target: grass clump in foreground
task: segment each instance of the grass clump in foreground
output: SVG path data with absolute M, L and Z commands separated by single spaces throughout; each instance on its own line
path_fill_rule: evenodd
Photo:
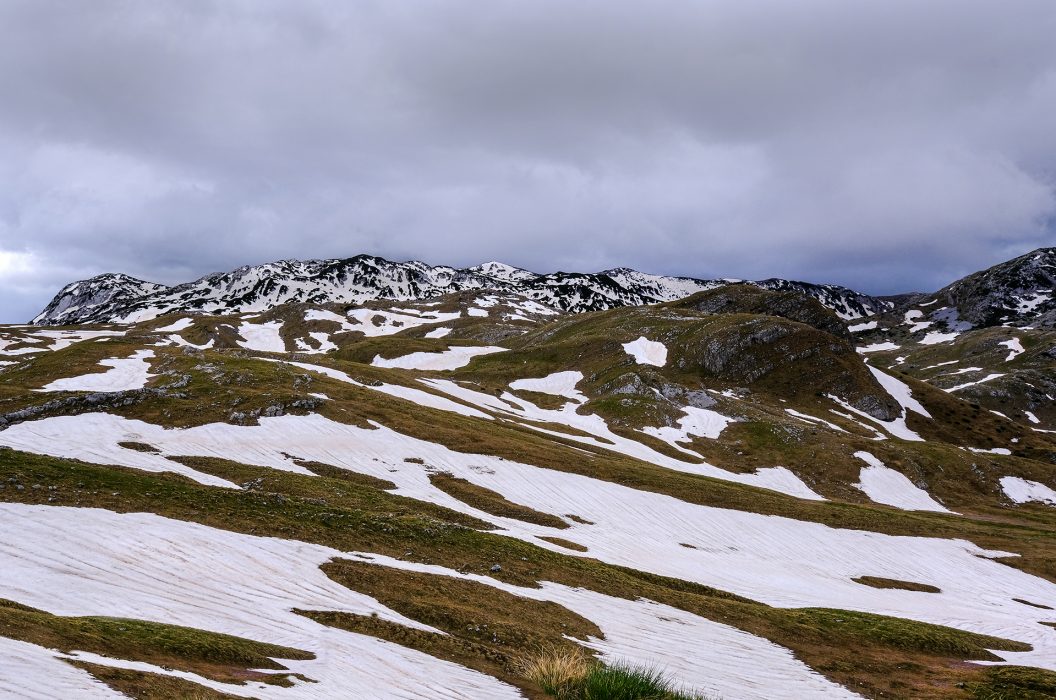
M 587 656 L 581 651 L 553 648 L 523 660 L 521 672 L 558 700 L 707 700 L 703 695 L 689 694 L 675 689 L 662 672 L 645 666 L 618 663 L 607 665 Z

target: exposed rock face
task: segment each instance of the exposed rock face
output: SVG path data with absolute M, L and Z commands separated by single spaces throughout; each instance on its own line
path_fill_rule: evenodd
M 209 275 L 193 282 L 167 287 L 119 275 L 104 275 L 66 286 L 33 322 L 42 325 L 145 321 L 167 313 L 194 312 L 217 314 L 265 311 L 283 303 L 328 303 L 359 304 L 374 299 L 421 300 L 461 291 L 482 290 L 518 294 L 564 312 L 582 312 L 671 301 L 702 291 L 727 286 L 731 282 L 651 275 L 624 268 L 594 273 L 552 273 L 543 275 L 495 262 L 464 269 L 429 265 L 416 261 L 397 263 L 372 256 L 363 255 L 341 260 L 283 261 Z M 841 287 L 777 280 L 750 283 L 767 289 L 792 289 L 828 305 L 845 318 L 858 318 L 884 309 L 886 303 Z
M 850 342 L 805 324 L 774 316 L 730 316 L 731 321 L 703 329 L 698 346 L 679 348 L 676 352 L 680 369 L 701 371 L 722 380 L 747 386 L 755 385 L 768 386 L 787 396 L 806 389 L 815 394 L 831 394 L 843 398 L 857 408 L 881 420 L 891 420 L 901 415 L 901 408 L 879 384 L 860 360 Z
M 958 310 L 960 318 L 977 326 L 991 326 L 1005 324 L 1056 327 L 1056 248 L 1043 248 L 971 275 L 949 285 L 934 296 Z
M 745 284 L 736 284 L 696 294 L 681 301 L 678 306 L 714 314 L 727 313 L 744 313 L 777 316 L 803 323 L 840 338 L 850 339 L 851 335 L 843 321 L 832 311 L 813 298 L 797 290 L 791 290 L 776 292 Z

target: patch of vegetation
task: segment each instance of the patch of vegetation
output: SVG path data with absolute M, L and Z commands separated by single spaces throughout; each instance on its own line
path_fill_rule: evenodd
M 448 472 L 430 474 L 429 479 L 432 484 L 444 492 L 474 508 L 497 516 L 520 520 L 526 522 L 561 529 L 569 528 L 569 524 L 557 516 L 540 512 L 526 506 L 511 502 L 498 493 L 475 484 L 467 480 L 453 476 Z
M 875 588 L 884 589 L 896 589 L 932 593 L 940 593 L 941 589 L 932 585 L 895 579 L 872 576 L 862 576 L 852 579 L 854 582 Z
M 547 536 L 538 536 L 538 538 L 556 545 L 572 550 L 582 552 L 587 552 L 588 548 L 578 543 L 567 540 L 559 537 Z
M 1056 697 L 1056 672 L 1034 668 L 1014 666 L 994 666 L 982 671 L 980 679 L 966 684 L 972 700 L 1047 700 Z
M 252 680 L 287 686 L 292 684 L 287 674 L 263 673 L 254 669 L 286 670 L 275 658 L 302 660 L 315 658 L 314 654 L 295 649 L 197 629 L 140 620 L 104 617 L 67 617 L 54 615 L 6 600 L 0 600 L 0 636 L 11 638 L 66 652 L 84 651 L 192 672 L 217 681 L 239 683 Z
M 129 697 L 139 700 L 240 700 L 242 696 L 236 696 L 218 691 L 187 680 L 150 672 L 121 669 L 103 665 L 81 661 L 72 660 L 67 663 L 84 670 L 103 683 Z
M 521 669 L 525 676 L 539 684 L 545 691 L 558 700 L 704 700 L 704 696 L 677 691 L 661 671 L 644 666 L 620 663 L 607 665 L 587 657 L 581 653 L 562 651 L 550 649 L 522 661 Z

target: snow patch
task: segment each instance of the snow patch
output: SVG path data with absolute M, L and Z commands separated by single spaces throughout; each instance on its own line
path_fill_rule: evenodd
M 68 391 L 115 392 L 142 389 L 153 375 L 149 373 L 150 366 L 147 360 L 154 357 L 154 350 L 138 350 L 129 358 L 113 358 L 101 360 L 98 364 L 112 368 L 105 372 L 89 374 L 55 380 L 39 390 L 43 392 Z
M 666 364 L 668 352 L 666 346 L 662 343 L 648 340 L 643 335 L 636 340 L 626 343 L 622 346 L 626 353 L 634 357 L 637 364 L 646 364 L 661 367 Z
M 1035 481 L 1027 480 L 1019 477 L 1007 476 L 1001 478 L 1000 483 L 1003 491 L 1012 501 L 1018 504 L 1029 502 L 1039 502 L 1051 505 L 1056 505 L 1056 491 L 1045 485 Z
M 868 464 L 860 470 L 859 483 L 852 485 L 867 495 L 872 501 L 906 510 L 930 511 L 947 513 L 951 512 L 932 498 L 928 492 L 912 483 L 905 475 L 885 465 L 871 453 L 859 450 L 855 456 Z
M 283 325 L 283 321 L 274 321 L 269 323 L 257 324 L 242 322 L 236 331 L 245 340 L 236 342 L 241 347 L 251 350 L 265 352 L 286 352 L 285 343 L 280 334 Z
M 576 371 L 556 372 L 541 378 L 519 379 L 510 383 L 510 389 L 530 391 L 565 397 L 579 403 L 585 403 L 587 398 L 584 394 L 576 389 L 576 385 L 584 378 L 582 372 Z
M 373 359 L 371 366 L 383 368 L 394 368 L 433 371 L 450 371 L 467 365 L 474 357 L 506 351 L 506 348 L 495 346 L 474 347 L 470 346 L 455 346 L 441 352 L 417 352 L 395 358 L 387 359 L 377 355 Z

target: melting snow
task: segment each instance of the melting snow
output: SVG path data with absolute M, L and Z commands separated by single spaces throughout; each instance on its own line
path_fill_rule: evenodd
M 426 338 L 435 339 L 442 338 L 446 336 L 450 333 L 452 329 L 447 327 L 442 327 L 434 329 L 428 332 L 423 336 Z
M 1024 352 L 1024 349 L 1019 338 L 1012 338 L 1012 339 L 1000 342 L 1000 345 L 1004 346 L 1010 350 L 1009 354 L 1006 359 L 1006 362 L 1011 361 Z
M 194 319 L 189 317 L 179 319 L 170 325 L 153 329 L 153 332 L 161 333 L 178 332 L 184 330 L 194 324 Z
M 253 681 L 238 686 L 201 679 L 204 684 L 234 695 L 267 699 L 338 697 L 404 698 L 418 697 L 455 698 L 473 697 L 520 698 L 520 692 L 494 678 L 396 644 L 318 624 L 292 610 L 329 610 L 376 616 L 408 627 L 427 630 L 433 629 L 392 611 L 371 598 L 333 582 L 318 567 L 342 553 L 326 547 L 280 539 L 249 536 L 143 513 L 119 514 L 100 509 L 0 504 L 0 530 L 19 533 L 19 537 L 0 540 L 0 595 L 60 615 L 98 615 L 134 618 L 192 627 L 296 648 L 315 653 L 315 660 L 282 660 L 282 664 L 313 679 L 316 683 L 297 683 L 288 689 Z M 33 675 L 44 675 L 56 665 L 41 663 Z M 104 657 L 91 656 L 93 662 L 108 663 Z
M 944 512 L 951 512 L 931 497 L 927 491 L 918 487 L 903 474 L 886 466 L 871 453 L 860 450 L 854 454 L 868 465 L 862 468 L 859 477 L 860 483 L 853 485 L 869 497 L 872 501 L 906 510 L 914 510 Z
M 637 364 L 645 364 L 661 367 L 665 365 L 667 360 L 667 349 L 665 345 L 659 342 L 651 341 L 642 336 L 636 340 L 622 345 L 626 353 L 634 357 Z
M 785 411 L 791 415 L 813 424 L 820 424 L 839 432 L 848 432 L 840 426 L 820 418 L 791 409 L 786 408 Z
M 1056 607 L 1056 585 L 989 558 L 1001 555 L 963 540 L 900 536 L 837 528 L 788 518 L 702 506 L 586 476 L 545 469 L 485 455 L 460 453 L 377 425 L 373 430 L 337 423 L 318 415 L 263 418 L 259 426 L 214 425 L 172 430 L 96 413 L 115 425 L 108 431 L 91 428 L 73 439 L 92 445 L 102 463 L 115 464 L 113 438 L 134 426 L 165 453 L 210 456 L 305 473 L 285 455 L 323 462 L 394 481 L 400 494 L 460 510 L 500 525 L 502 534 L 550 546 L 535 538 L 553 529 L 480 513 L 430 484 L 427 467 L 403 460 L 418 457 L 431 469 L 447 471 L 533 509 L 553 514 L 573 513 L 594 524 L 571 522 L 561 536 L 588 547 L 591 558 L 709 585 L 780 607 L 830 607 L 892 615 L 1020 640 L 1034 646 L 1031 652 L 996 652 L 1007 661 L 1056 670 L 1056 637 L 1037 621 L 1051 619 L 1051 612 L 1014 603 L 1013 596 Z M 117 526 L 102 532 L 71 528 L 84 542 L 59 541 L 54 532 L 33 535 L 41 520 L 22 511 L 5 530 L 21 533 L 17 540 L 0 542 L 0 550 L 47 558 L 53 546 L 66 572 L 71 551 L 90 558 L 97 549 L 112 547 L 124 557 L 108 571 L 109 560 L 93 569 L 134 591 L 142 560 L 126 538 L 140 538 L 151 516 L 109 516 Z M 268 626 L 267 640 L 317 650 L 319 641 L 292 628 L 282 638 L 274 633 L 275 615 L 285 615 L 291 602 L 286 596 L 272 606 L 265 590 L 265 604 L 242 601 L 229 609 L 226 596 L 244 597 L 245 588 L 229 592 L 220 590 L 216 610 L 199 610 L 207 621 Z M 253 567 L 274 566 L 297 591 L 304 585 L 297 570 L 255 548 L 245 570 L 239 560 L 246 547 L 225 540 L 216 560 L 189 551 L 180 563 L 196 562 L 195 571 L 176 570 L 174 580 L 197 576 L 198 566 L 238 572 L 240 586 L 259 584 Z M 57 598 L 48 582 L 19 570 L 11 576 L 19 594 L 5 596 L 49 610 L 68 599 L 95 600 L 95 594 L 64 578 L 54 586 L 62 592 Z M 851 581 L 862 574 L 917 581 L 938 586 L 942 593 L 873 589 Z M 37 433 L 51 432 L 50 443 L 71 441 L 68 428 L 88 415 L 37 420 Z M 190 532 L 171 527 L 173 552 L 191 544 Z M 152 569 L 147 586 L 164 586 L 169 579 Z M 117 605 L 128 597 L 113 590 L 104 599 Z M 369 665 L 364 662 L 333 671 L 347 674 Z M 20 424 L 0 433 L 0 441 L 9 442 L 9 434 L 27 424 Z M 241 614 L 244 604 L 257 605 L 252 615 Z M 143 461 L 160 456 L 128 451 Z M 296 667 L 316 679 L 321 670 Z M 218 630 L 251 636 L 245 628 Z M 167 622 L 197 623 L 168 616 Z M 168 555 L 169 539 L 159 543 Z M 0 565 L 0 578 L 12 569 Z
M 1056 505 L 1056 491 L 1049 487 L 1038 482 L 1011 476 L 1001 478 L 1000 483 L 1003 491 L 1014 503 L 1023 503 L 1033 501 Z
M 69 391 L 114 392 L 138 389 L 142 389 L 148 380 L 155 375 L 149 374 L 150 364 L 146 361 L 154 356 L 154 350 L 138 350 L 129 358 L 113 358 L 101 360 L 98 364 L 112 368 L 105 372 L 89 374 L 55 380 L 39 390 L 44 392 Z
M 506 351 L 506 348 L 495 346 L 476 347 L 468 346 L 455 346 L 441 352 L 417 352 L 395 358 L 386 359 L 377 354 L 371 363 L 374 367 L 409 369 L 433 371 L 447 371 L 456 369 L 467 365 L 474 357 Z
M 920 344 L 925 345 L 933 345 L 952 341 L 959 336 L 959 332 L 954 332 L 944 333 L 936 331 L 933 331 L 926 334 L 924 338 L 919 341 Z
M 848 330 L 851 332 L 860 332 L 877 329 L 878 322 L 874 320 L 868 322 L 856 324 L 848 326 Z
M 509 384 L 511 389 L 537 392 L 566 397 L 578 403 L 583 403 L 587 400 L 586 396 L 576 389 L 576 385 L 584 378 L 582 372 L 576 371 L 565 371 L 553 373 L 541 378 L 515 380 Z
M 856 349 L 858 353 L 863 354 L 867 353 L 900 349 L 900 346 L 892 342 L 884 342 L 882 343 L 876 343 L 864 346 L 861 346 Z
M 643 433 L 656 437 L 679 449 L 683 449 L 676 443 L 689 441 L 692 435 L 716 440 L 725 428 L 737 419 L 727 417 L 715 411 L 690 406 L 681 409 L 686 414 L 678 421 L 678 427 L 645 427 L 641 429 Z
M 944 390 L 950 392 L 957 391 L 972 386 L 981 384 L 1003 376 L 1003 373 L 991 373 L 982 379 L 955 386 Z
M 236 343 L 241 347 L 252 350 L 266 352 L 286 352 L 285 343 L 280 334 L 283 324 L 280 320 L 263 324 L 256 324 L 244 322 L 238 327 L 238 333 L 244 340 Z

